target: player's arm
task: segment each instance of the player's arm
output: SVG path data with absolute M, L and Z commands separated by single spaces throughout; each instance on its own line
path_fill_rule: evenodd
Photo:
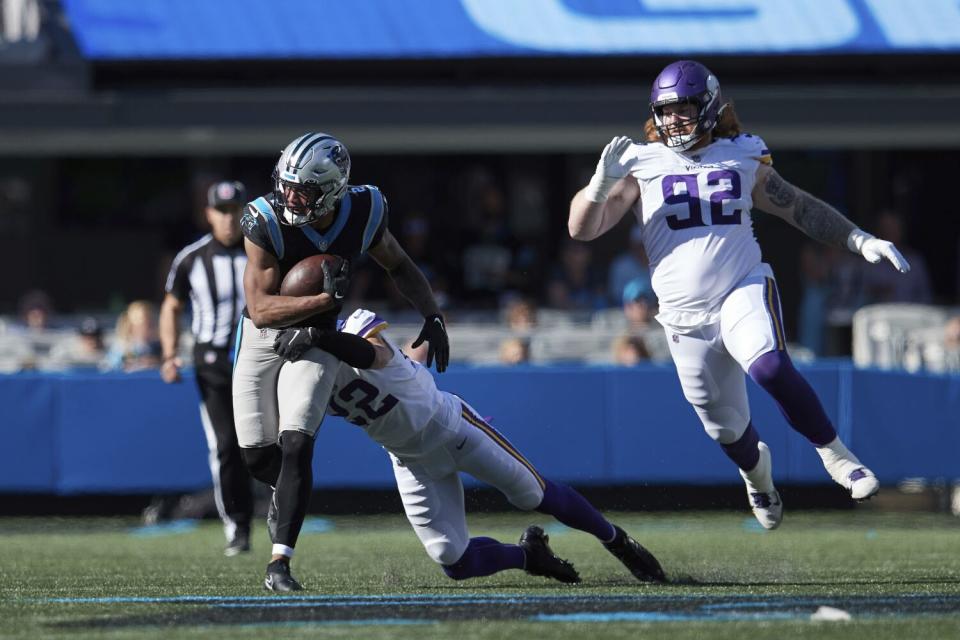
M 430 285 L 423 274 L 389 231 L 384 230 L 381 240 L 368 251 L 374 259 L 391 277 L 399 290 L 424 317 L 425 321 L 420 333 L 412 346 L 417 346 L 426 340 L 429 344 L 426 366 L 430 367 L 435 356 L 437 372 L 442 372 L 446 369 L 449 357 L 449 344 L 444 322 Z
M 390 276 L 400 291 L 424 317 L 439 315 L 439 308 L 429 283 L 423 274 L 413 261 L 404 250 L 389 230 L 385 230 L 379 243 L 373 247 L 369 249 L 369 253 L 374 259 Z
M 638 182 L 626 173 L 619 161 L 632 142 L 629 137 L 616 137 L 603 150 L 596 171 L 589 184 L 578 192 L 571 201 L 568 222 L 568 230 L 571 237 L 577 240 L 587 241 L 592 240 L 602 235 L 618 223 L 629 209 L 637 204 L 641 194 Z
M 161 306 L 159 318 L 159 333 L 162 350 L 161 376 L 165 383 L 180 382 L 180 370 L 182 363 L 177 356 L 179 333 L 179 319 L 183 309 L 183 302 L 173 293 L 167 292 Z
M 628 176 L 618 180 L 604 201 L 596 202 L 589 199 L 588 194 L 589 186 L 582 189 L 571 200 L 568 224 L 568 230 L 571 238 L 584 241 L 592 240 L 602 235 L 617 224 L 630 209 L 639 201 L 640 189 L 636 180 Z
M 248 261 L 244 273 L 244 288 L 247 304 L 247 309 L 253 323 L 259 328 L 268 327 L 274 328 L 289 326 L 317 314 L 333 309 L 336 305 L 333 297 L 326 293 L 309 296 L 301 296 L 295 297 L 278 295 L 280 280 L 279 262 L 274 256 L 247 238 L 244 243 Z
M 910 269 L 909 264 L 892 243 L 877 238 L 861 230 L 833 207 L 783 179 L 771 165 L 759 164 L 756 182 L 752 192 L 754 204 L 760 210 L 781 218 L 802 231 L 808 236 L 825 244 L 846 248 L 862 256 L 872 264 L 885 258 L 898 270 L 905 273 Z

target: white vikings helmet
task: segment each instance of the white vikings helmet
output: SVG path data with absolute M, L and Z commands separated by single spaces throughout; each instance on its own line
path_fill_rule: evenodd
M 314 222 L 336 209 L 347 188 L 351 165 L 349 154 L 345 146 L 339 140 L 325 133 L 309 133 L 299 137 L 286 146 L 273 172 L 275 202 L 278 207 L 282 207 L 280 221 L 291 226 L 300 226 Z

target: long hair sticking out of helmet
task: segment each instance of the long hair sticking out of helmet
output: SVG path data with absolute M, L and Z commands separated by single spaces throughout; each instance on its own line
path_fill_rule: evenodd
M 701 63 L 689 60 L 680 60 L 666 66 L 654 80 L 650 96 L 650 106 L 655 124 L 665 145 L 671 148 L 682 150 L 689 149 L 714 130 L 717 122 L 720 109 L 723 104 L 719 82 L 715 75 Z M 693 105 L 696 110 L 696 116 L 691 130 L 690 122 L 673 118 L 669 119 L 664 117 L 664 107 L 679 104 Z
M 712 132 L 714 138 L 730 138 L 734 137 L 742 132 L 742 126 L 735 109 L 734 103 L 731 99 L 721 107 L 718 114 L 717 123 Z M 657 128 L 653 117 L 649 117 L 644 124 L 644 139 L 648 142 L 664 142 L 663 138 Z

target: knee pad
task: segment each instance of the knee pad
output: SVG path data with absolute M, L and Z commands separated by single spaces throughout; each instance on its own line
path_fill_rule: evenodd
M 446 567 L 452 566 L 457 564 L 465 554 L 467 546 L 464 544 L 458 545 L 451 541 L 436 542 L 424 546 L 428 555 L 433 561 Z
M 523 511 L 530 511 L 535 509 L 541 504 L 544 494 L 539 484 L 534 479 L 533 486 L 523 487 L 521 491 L 515 491 L 507 495 L 508 501 L 514 506 Z
M 269 445 L 264 447 L 242 448 L 241 453 L 244 461 L 251 475 L 255 478 L 272 486 L 276 485 L 281 463 L 281 451 L 277 445 Z
M 314 443 L 314 438 L 302 432 L 294 431 L 283 431 L 280 436 L 280 447 L 284 462 L 288 464 L 292 463 L 298 465 L 302 464 L 305 459 L 308 465 L 312 459 Z

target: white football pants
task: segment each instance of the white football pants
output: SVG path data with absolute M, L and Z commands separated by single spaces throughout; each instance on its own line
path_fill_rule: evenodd
M 666 327 L 668 342 L 684 394 L 697 413 L 708 435 L 721 444 L 729 444 L 738 440 L 746 429 L 750 419 L 745 380 L 745 374 L 756 359 L 765 353 L 786 348 L 779 296 L 771 268 L 764 263 L 759 265 L 739 283 L 722 302 L 719 321 L 685 333 L 677 333 Z
M 484 421 L 464 402 L 457 436 L 447 440 L 448 444 L 436 448 L 418 456 L 400 458 L 390 453 L 398 488 L 407 517 L 431 559 L 443 565 L 455 564 L 463 554 L 470 539 L 466 522 L 462 484 L 458 472 L 463 471 L 501 491 L 513 505 L 523 510 L 534 510 L 542 501 L 545 484 L 536 470 L 505 438 Z

